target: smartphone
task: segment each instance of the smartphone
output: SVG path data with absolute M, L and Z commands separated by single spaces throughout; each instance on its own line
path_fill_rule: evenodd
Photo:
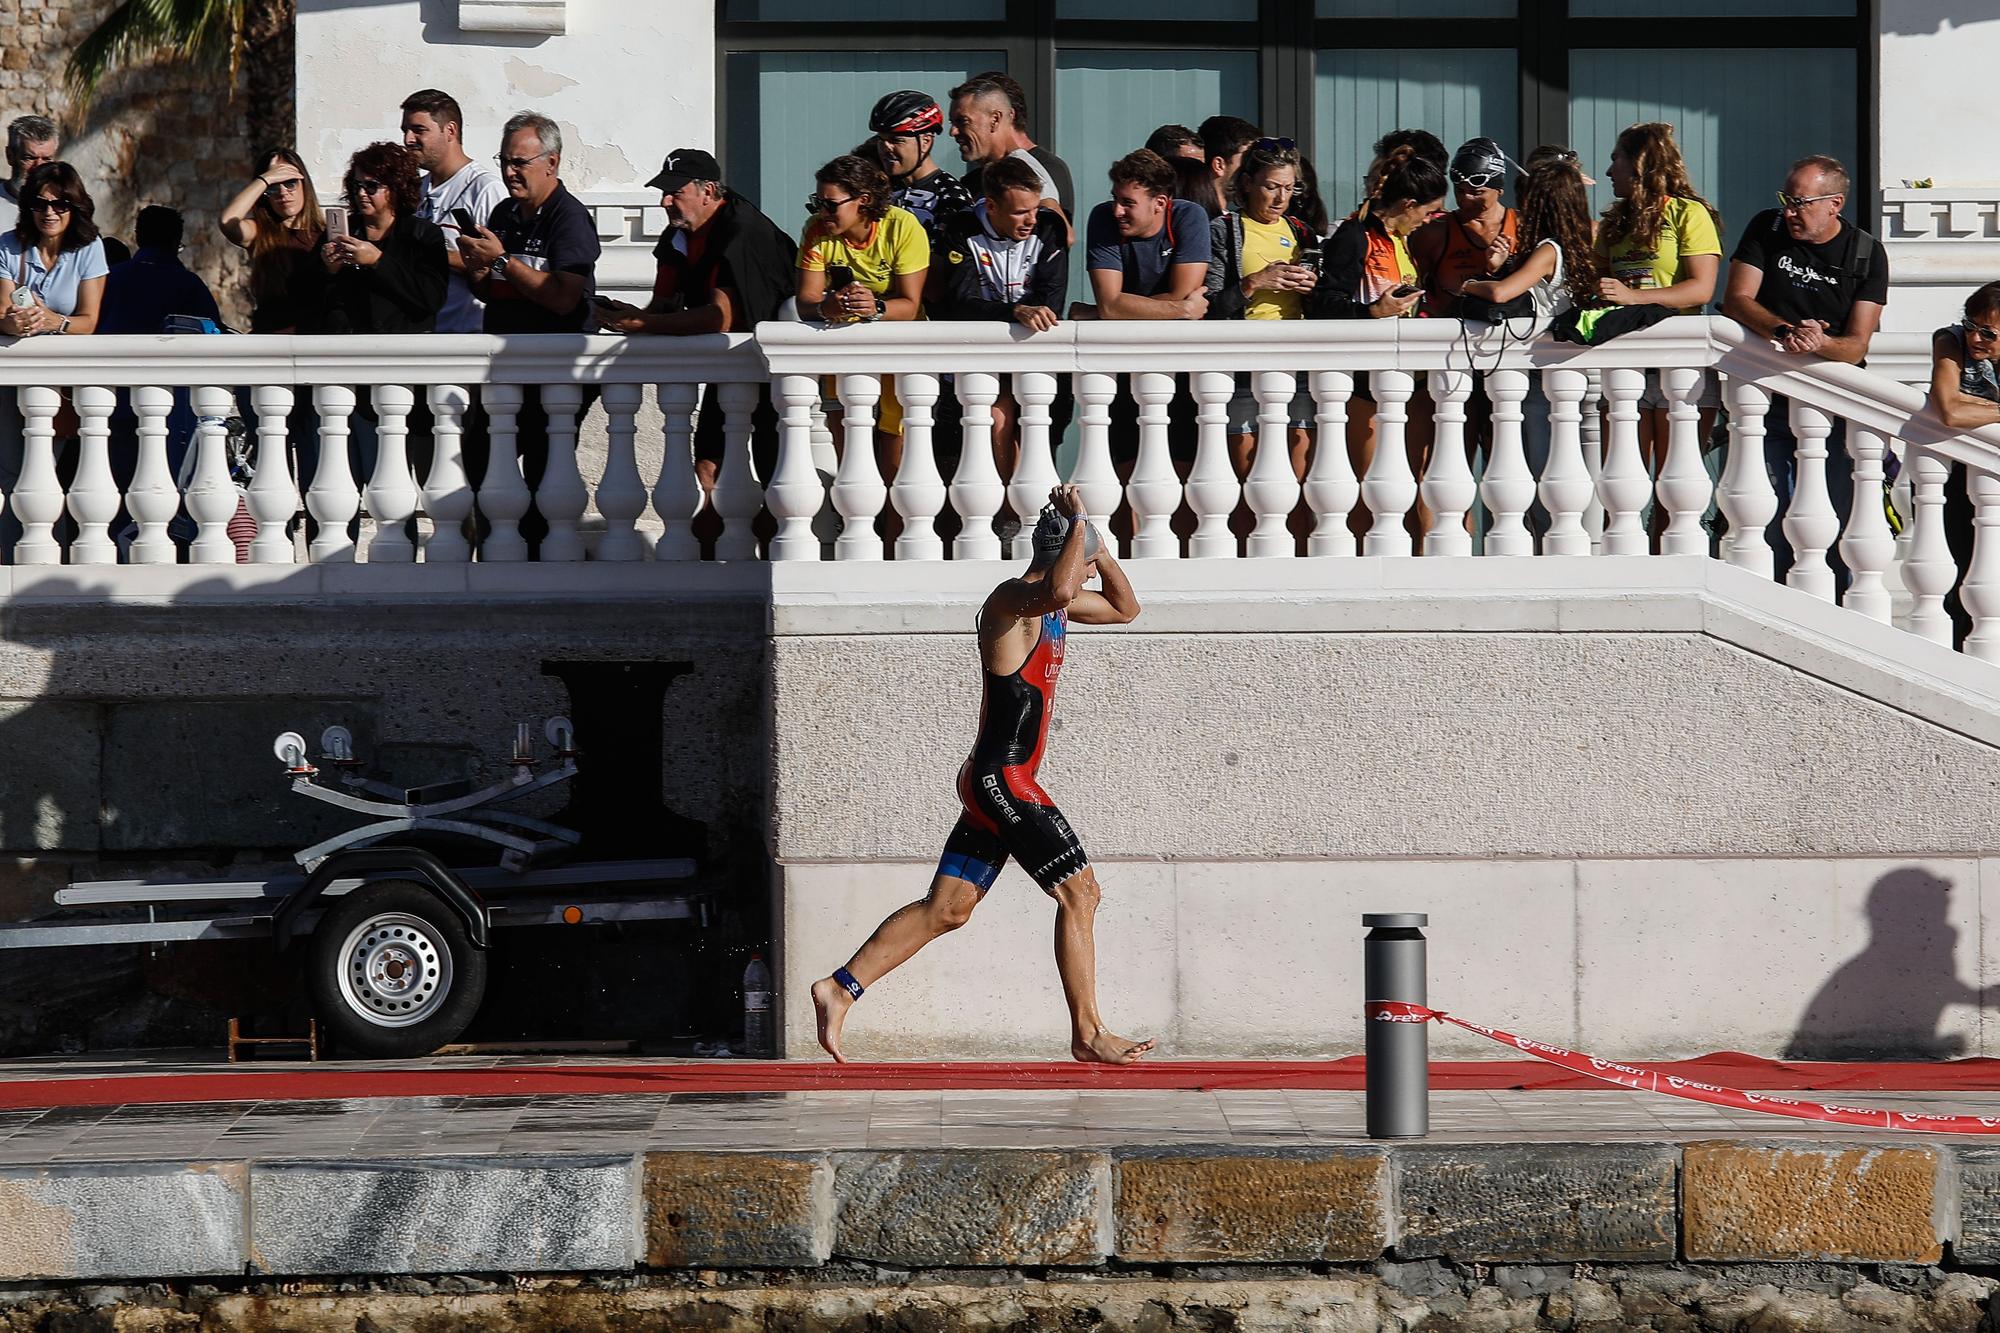
M 1398 299 L 1404 299 L 1421 293 L 1422 288 L 1418 286 L 1409 284 L 1402 284 L 1392 289 L 1388 294 Z
M 472 234 L 477 228 L 477 223 L 469 209 L 461 207 L 450 210 L 450 215 L 461 235 Z
M 331 211 L 326 214 L 326 237 L 330 241 L 346 236 L 349 230 L 344 212 Z
M 1311 270 L 1315 273 L 1319 272 L 1322 256 L 1322 250 L 1315 245 L 1301 248 L 1294 262 Z
M 837 290 L 854 283 L 854 275 L 850 266 L 844 265 L 829 265 L 826 269 L 826 282 L 829 290 Z

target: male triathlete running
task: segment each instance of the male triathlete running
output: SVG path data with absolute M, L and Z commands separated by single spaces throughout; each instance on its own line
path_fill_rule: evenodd
M 932 149 L 945 121 L 942 110 L 936 100 L 917 90 L 903 90 L 884 95 L 875 105 L 869 119 L 869 128 L 879 143 L 882 163 L 892 183 L 891 202 L 913 213 L 936 242 L 941 222 L 975 202 L 964 184 L 933 161 Z
M 1101 892 L 1084 851 L 1067 821 L 1036 782 L 1064 654 L 1067 623 L 1124 624 L 1136 618 L 1140 605 L 1125 574 L 1086 520 L 1076 487 L 1055 487 L 1033 534 L 1033 553 L 1028 571 L 999 585 L 987 598 L 976 621 L 984 679 L 978 736 L 957 780 L 963 813 L 948 839 L 929 894 L 887 917 L 846 965 L 812 985 L 820 1043 L 836 1061 L 842 1061 L 841 1032 L 848 1011 L 865 990 L 939 936 L 964 925 L 1010 855 L 1056 902 L 1055 955 L 1072 1021 L 1072 1056 L 1079 1061 L 1126 1064 L 1137 1061 L 1156 1044 L 1115 1036 L 1104 1027 L 1096 1002 L 1094 919 Z M 1082 585 L 1093 569 L 1101 576 L 1102 592 L 1085 590 Z

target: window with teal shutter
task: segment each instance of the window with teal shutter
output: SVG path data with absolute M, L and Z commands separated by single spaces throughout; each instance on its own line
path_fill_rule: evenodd
M 1517 62 L 1512 50 L 1433 49 L 1425 50 L 1322 50 L 1318 57 L 1315 116 L 1318 168 L 1330 218 L 1338 219 L 1351 213 L 1361 203 L 1362 185 L 1376 139 L 1396 128 L 1423 128 L 1437 134 L 1449 152 L 1466 139 L 1481 135 L 1492 137 L 1517 158 L 1524 155 L 1516 143 L 1518 119 Z

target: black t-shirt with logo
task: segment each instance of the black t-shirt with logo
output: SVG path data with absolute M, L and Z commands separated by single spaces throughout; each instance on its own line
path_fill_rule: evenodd
M 1748 263 L 1761 271 L 1763 277 L 1755 300 L 1773 314 L 1790 323 L 1810 319 L 1825 321 L 1830 336 L 1843 336 L 1854 304 L 1859 301 L 1887 304 L 1890 266 L 1882 243 L 1845 222 L 1830 240 L 1820 245 L 1792 238 L 1778 210 L 1765 210 L 1750 222 L 1732 256 L 1732 262 Z M 1866 277 L 1854 276 L 1865 261 Z
M 591 298 L 595 290 L 595 266 L 602 252 L 593 213 L 558 181 L 554 191 L 531 218 L 522 218 L 518 201 L 510 198 L 497 205 L 488 224 L 508 253 L 538 270 L 575 273 L 584 278 L 583 292 L 575 307 L 567 311 L 554 311 L 525 297 L 502 278 L 491 282 L 482 326 L 487 333 L 581 332 L 587 325 Z

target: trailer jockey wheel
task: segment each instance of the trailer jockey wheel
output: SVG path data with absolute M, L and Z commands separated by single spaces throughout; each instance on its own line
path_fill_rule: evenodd
M 308 988 L 316 1011 L 342 1048 L 375 1057 L 407 1057 L 425 1054 L 456 1039 L 470 1023 L 483 998 L 488 962 L 485 951 L 473 948 L 464 925 L 453 909 L 422 885 L 407 881 L 381 881 L 362 887 L 331 903 L 313 934 Z

